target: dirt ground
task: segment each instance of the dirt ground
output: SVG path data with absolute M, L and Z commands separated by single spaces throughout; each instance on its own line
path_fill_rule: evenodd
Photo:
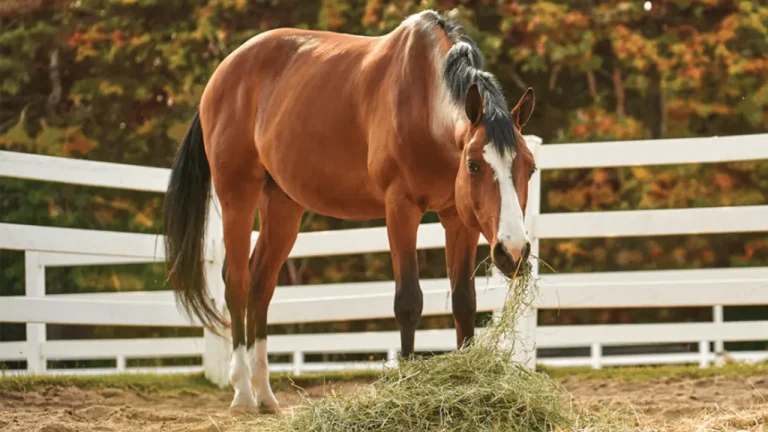
M 675 378 L 664 378 L 645 381 L 618 381 L 575 378 L 568 378 L 560 382 L 577 398 L 577 403 L 587 405 L 593 403 L 613 404 L 614 406 L 631 405 L 640 411 L 637 418 L 644 418 L 640 422 L 654 430 L 686 431 L 697 432 L 722 431 L 738 431 L 742 430 L 768 432 L 768 378 L 761 376 L 747 376 L 743 377 L 713 377 L 693 379 Z
M 29 391 L 0 391 L 0 431 L 72 432 L 77 431 L 199 431 L 227 431 L 248 430 L 243 422 L 233 421 L 227 410 L 232 395 L 230 391 L 194 391 L 184 390 L 171 393 L 142 392 L 119 389 L 83 389 L 71 386 L 49 386 Z M 611 402 L 619 405 L 629 403 L 643 411 L 653 429 L 683 431 L 746 430 L 768 432 L 768 427 L 762 429 L 764 423 L 768 423 L 768 378 L 756 377 L 721 378 L 717 377 L 694 379 L 668 378 L 645 381 L 625 381 L 579 378 L 568 378 L 560 382 L 577 398 L 578 403 Z M 284 390 L 276 393 L 284 409 L 301 403 L 301 399 L 295 390 Z M 332 386 L 337 391 L 350 392 L 366 384 L 343 383 Z M 321 397 L 328 387 L 317 386 L 306 389 L 310 398 Z

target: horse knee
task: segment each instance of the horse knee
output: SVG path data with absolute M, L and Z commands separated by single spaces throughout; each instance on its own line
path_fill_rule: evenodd
M 395 301 L 394 308 L 396 320 L 400 326 L 412 327 L 415 328 L 421 316 L 423 308 L 423 294 L 419 286 L 404 286 L 398 290 L 395 296 Z

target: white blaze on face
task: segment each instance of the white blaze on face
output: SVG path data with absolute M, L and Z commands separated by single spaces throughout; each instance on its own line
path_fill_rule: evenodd
M 529 241 L 525 228 L 523 214 L 511 174 L 514 155 L 511 150 L 506 151 L 504 156 L 500 155 L 493 143 L 489 143 L 484 146 L 483 157 L 493 170 L 500 189 L 500 207 L 499 224 L 497 234 L 497 241 L 501 242 L 509 253 L 513 254 L 515 258 L 520 257 L 523 246 Z

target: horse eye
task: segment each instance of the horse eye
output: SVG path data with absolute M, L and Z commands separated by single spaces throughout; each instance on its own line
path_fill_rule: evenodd
M 535 173 L 537 170 L 536 166 L 532 167 L 530 172 L 529 177 L 532 177 Z
M 467 168 L 470 173 L 476 173 L 480 171 L 480 166 L 477 162 L 473 161 L 468 161 L 467 164 Z

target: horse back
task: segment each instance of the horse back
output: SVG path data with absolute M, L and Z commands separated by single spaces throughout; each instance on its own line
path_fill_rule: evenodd
M 328 32 L 296 29 L 276 29 L 258 35 L 238 48 L 220 65 L 206 90 L 210 95 L 205 102 L 225 112 L 229 125 L 235 119 L 252 135 L 259 161 L 287 194 L 309 209 L 340 218 L 365 219 L 383 216 L 383 201 L 386 190 L 393 182 L 401 182 L 416 195 L 427 194 L 417 189 L 433 190 L 437 173 L 449 179 L 456 172 L 438 167 L 453 165 L 453 161 L 443 164 L 441 160 L 455 158 L 454 149 L 440 148 L 430 131 L 429 107 L 434 97 L 434 41 L 417 25 L 403 25 L 394 31 L 381 37 L 368 37 Z M 442 195 L 450 194 L 451 184 Z

